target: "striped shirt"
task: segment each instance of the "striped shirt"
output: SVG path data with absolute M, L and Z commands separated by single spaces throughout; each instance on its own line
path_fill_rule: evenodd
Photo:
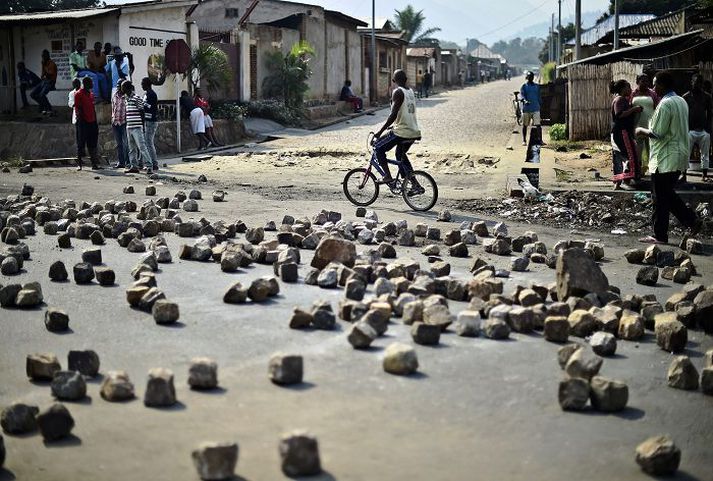
M 654 136 L 650 141 L 650 149 L 649 170 L 653 173 L 666 173 L 679 171 L 683 172 L 687 171 L 688 160 L 690 153 L 688 129 L 688 105 L 683 98 L 672 92 L 662 98 L 650 122 L 650 129 Z
M 138 128 L 143 128 L 142 113 L 146 107 L 146 105 L 142 99 L 134 94 L 126 97 L 126 115 L 127 129 Z

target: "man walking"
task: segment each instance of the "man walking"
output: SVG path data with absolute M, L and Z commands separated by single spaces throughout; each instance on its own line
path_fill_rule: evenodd
M 147 167 L 151 170 L 155 171 L 159 169 L 154 139 L 158 125 L 158 102 L 157 95 L 152 88 L 151 80 L 147 77 L 144 77 L 141 82 L 142 88 L 145 92 L 143 99 L 146 106 L 144 117 L 144 132 L 146 145 L 149 156 L 146 160 Z
M 82 157 L 85 151 L 85 146 L 89 153 L 92 167 L 92 170 L 100 169 L 98 164 L 99 160 L 98 151 L 98 127 L 94 102 L 94 96 L 92 92 L 93 86 L 91 77 L 84 77 L 82 80 L 82 88 L 75 94 L 74 101 L 74 107 L 76 112 L 79 134 L 77 163 L 78 165 L 77 170 L 82 170 L 83 164 Z
M 57 67 L 54 61 L 52 61 L 48 50 L 42 50 L 42 70 L 40 83 L 35 86 L 30 95 L 38 104 L 40 112 L 44 115 L 51 115 L 53 112 L 52 106 L 48 100 L 47 95 L 50 91 L 55 90 L 55 85 L 57 77 Z
M 649 129 L 638 127 L 636 131 L 637 135 L 648 136 L 650 140 L 650 150 L 649 169 L 652 181 L 653 217 L 653 236 L 648 236 L 640 239 L 641 243 L 668 244 L 669 214 L 673 213 L 684 227 L 688 227 L 693 235 L 698 233 L 701 224 L 694 211 L 684 203 L 675 191 L 676 182 L 687 167 L 690 150 L 689 145 L 688 125 L 689 111 L 686 101 L 674 92 L 674 78 L 670 72 L 662 71 L 654 79 L 654 87 L 661 100 L 657 107 L 651 120 Z
M 124 94 L 120 88 L 123 81 L 121 81 L 117 90 L 112 97 L 111 101 L 112 107 L 112 130 L 116 143 L 117 161 L 113 168 L 125 168 L 129 165 L 128 142 L 126 123 L 126 103 Z
M 431 72 L 429 68 L 424 75 L 423 78 L 423 94 L 427 99 L 429 96 L 429 92 L 432 86 L 433 77 Z
M 527 131 L 530 124 L 538 127 L 541 125 L 540 106 L 540 89 L 539 85 L 534 83 L 534 72 L 528 72 L 526 76 L 526 83 L 522 85 L 520 92 L 520 96 L 523 102 L 522 132 L 523 146 L 527 146 Z
M 22 108 L 25 109 L 29 107 L 29 104 L 27 98 L 27 91 L 32 89 L 40 83 L 40 78 L 33 72 L 26 68 L 24 62 L 19 62 L 17 65 L 18 76 L 21 99 L 23 106 Z
M 688 123 L 691 154 L 694 146 L 698 145 L 700 153 L 700 166 L 695 166 L 693 161 L 688 162 L 690 170 L 701 170 L 703 182 L 708 180 L 707 171 L 709 167 L 711 134 L 711 127 L 713 120 L 713 98 L 703 88 L 703 78 L 697 74 L 692 77 L 692 87 L 690 91 L 683 96 L 688 106 L 689 112 Z M 685 182 L 686 176 L 684 171 L 683 178 Z

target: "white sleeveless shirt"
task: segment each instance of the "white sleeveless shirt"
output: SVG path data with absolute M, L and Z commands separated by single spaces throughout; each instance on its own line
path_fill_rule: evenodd
M 416 96 L 411 88 L 398 87 L 404 95 L 404 100 L 397 115 L 392 132 L 399 137 L 407 139 L 421 138 L 421 132 L 417 121 L 416 112 Z

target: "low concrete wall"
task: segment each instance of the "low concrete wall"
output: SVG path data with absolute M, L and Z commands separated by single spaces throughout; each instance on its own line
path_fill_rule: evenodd
M 0 126 L 0 159 L 20 158 L 25 159 L 36 159 L 74 157 L 76 153 L 75 131 L 73 124 L 63 123 L 46 123 L 2 122 Z M 236 143 L 245 138 L 245 129 L 243 121 L 214 120 L 216 137 L 225 144 Z M 159 155 L 176 154 L 176 135 L 175 122 L 161 122 L 155 139 L 155 144 Z M 112 131 L 108 124 L 100 125 L 99 144 L 101 154 L 115 161 L 115 149 L 116 145 Z M 191 134 L 188 121 L 182 121 L 182 152 L 198 149 L 198 142 L 195 136 Z

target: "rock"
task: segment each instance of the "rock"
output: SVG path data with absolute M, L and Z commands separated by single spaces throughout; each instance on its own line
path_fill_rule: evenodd
M 557 355 L 558 363 L 561 369 L 565 369 L 566 365 L 570 358 L 575 352 L 583 347 L 580 343 L 570 343 L 558 349 Z
M 147 386 L 144 397 L 144 405 L 148 407 L 166 407 L 174 405 L 176 401 L 173 372 L 164 368 L 153 368 L 149 370 Z
M 2 260 L 0 264 L 0 274 L 8 276 L 19 274 L 20 270 L 19 263 L 15 257 L 9 256 Z
M 568 317 L 568 321 L 570 325 L 570 332 L 573 336 L 584 338 L 591 335 L 594 332 L 600 328 L 596 318 L 588 311 L 580 309 L 572 311 Z
M 184 200 L 182 207 L 184 211 L 189 212 L 198 212 L 198 203 L 196 200 L 190 199 L 185 201 Z
M 126 194 L 134 194 L 135 192 L 135 190 L 133 186 L 132 185 L 128 185 L 123 188 L 123 193 Z
M 593 376 L 597 375 L 604 360 L 601 357 L 597 356 L 585 349 L 577 349 L 570 357 L 565 366 L 565 371 L 570 377 L 590 380 Z
M 223 298 L 223 302 L 231 304 L 241 304 L 246 302 L 248 295 L 248 291 L 240 282 L 236 282 L 228 288 Z
M 31 354 L 26 356 L 26 373 L 29 378 L 36 381 L 51 381 L 53 378 L 56 372 L 61 370 L 60 364 L 57 358 L 54 354 L 38 353 L 40 354 Z
M 471 227 L 471 228 L 478 237 L 489 237 L 488 227 L 487 226 L 486 222 L 482 221 L 477 221 L 479 222 L 474 222 Z
M 707 334 L 713 334 L 713 289 L 707 289 L 702 291 L 696 295 L 693 302 L 696 308 L 696 313 L 695 317 L 697 325 L 701 327 Z
M 4 408 L 0 414 L 0 425 L 5 433 L 13 435 L 30 433 L 37 429 L 36 415 L 38 414 L 39 410 L 37 406 L 20 403 L 13 403 Z
M 153 304 L 152 311 L 153 318 L 157 324 L 172 324 L 179 320 L 179 305 L 164 299 L 159 299 Z
M 704 367 L 701 372 L 700 384 L 702 392 L 707 395 L 713 395 L 713 367 L 709 366 L 710 367 Z
M 500 340 L 508 338 L 510 333 L 510 327 L 504 320 L 495 318 L 489 318 L 482 322 L 482 330 L 485 336 L 491 339 L 495 339 Z
M 130 380 L 128 374 L 124 371 L 109 371 L 103 381 L 101 387 L 100 393 L 102 398 L 110 402 L 121 402 L 130 400 L 134 398 L 134 385 Z
M 415 322 L 411 328 L 411 337 L 415 343 L 423 345 L 437 345 L 439 342 L 441 330 L 439 326 L 426 324 L 421 322 Z
M 649 286 L 656 286 L 658 279 L 659 275 L 658 268 L 654 266 L 647 266 L 641 268 L 638 272 L 636 278 L 636 282 L 639 284 Z
M 105 238 L 103 234 L 99 230 L 95 230 L 90 236 L 90 239 L 93 245 L 103 245 L 105 242 Z
M 523 333 L 527 333 L 532 331 L 534 324 L 534 312 L 531 308 L 517 307 L 513 306 L 508 315 L 508 322 L 513 331 Z
M 477 337 L 479 334 L 481 326 L 481 317 L 478 311 L 470 310 L 464 310 L 459 313 L 455 325 L 455 329 L 458 336 L 465 337 Z
M 330 262 L 338 262 L 343 264 L 348 267 L 353 267 L 356 259 L 356 250 L 355 246 L 352 242 L 341 239 L 333 238 L 323 238 L 318 245 L 311 263 L 311 266 L 321 270 L 325 268 Z
M 83 375 L 92 378 L 98 376 L 100 365 L 100 360 L 98 354 L 92 350 L 70 350 L 68 354 L 68 369 L 72 371 L 77 371 Z
M 589 339 L 589 343 L 594 353 L 600 356 L 612 356 L 615 354 L 617 346 L 616 339 L 610 332 L 598 331 L 593 334 Z
M 349 330 L 347 338 L 349 343 L 356 349 L 365 349 L 369 347 L 374 340 L 378 337 L 378 333 L 371 326 L 368 322 L 360 321 L 353 324 Z
M 289 477 L 312 476 L 322 473 L 317 439 L 308 433 L 303 431 L 296 431 L 291 433 L 285 434 L 281 437 L 279 445 L 279 450 L 281 461 L 281 466 L 283 473 Z
M 60 234 L 57 238 L 58 246 L 60 248 L 71 248 L 71 237 L 66 233 L 62 233 L 64 234 Z
M 39 412 L 36 418 L 37 423 L 44 440 L 49 442 L 61 439 L 69 436 L 74 427 L 75 423 L 68 409 L 61 403 L 54 403 L 49 407 Z
M 89 284 L 95 277 L 94 270 L 91 264 L 83 262 L 76 264 L 73 268 L 73 273 L 74 279 L 77 284 Z
M 452 221 L 452 216 L 450 212 L 447 210 L 443 210 L 438 214 L 437 221 L 448 222 Z
M 619 320 L 618 336 L 622 339 L 633 341 L 641 339 L 644 335 L 645 332 L 644 327 L 644 319 L 637 313 L 626 309 L 622 314 L 620 321 Z
M 152 287 L 146 291 L 140 299 L 138 303 L 138 308 L 145 312 L 152 312 L 153 307 L 155 303 L 159 300 L 165 299 L 165 295 L 162 291 L 155 287 Z
M 697 370 L 690 360 L 688 356 L 675 356 L 668 370 L 668 385 L 674 388 L 686 390 L 697 390 L 699 386 L 699 376 Z
M 616 412 L 625 409 L 627 404 L 629 395 L 628 386 L 623 382 L 616 380 L 612 380 L 599 376 L 594 376 L 590 383 L 590 398 L 592 406 L 598 411 L 607 412 Z
M 278 353 L 273 355 L 270 359 L 268 367 L 268 374 L 271 381 L 276 384 L 281 385 L 289 385 L 302 383 L 303 377 L 303 358 L 299 355 L 289 355 Z
M 33 289 L 28 289 L 23 287 L 17 294 L 15 302 L 15 305 L 20 308 L 30 308 L 38 306 L 42 303 L 43 299 L 41 292 L 37 290 Z
M 107 267 L 95 267 L 94 272 L 95 276 L 98 282 L 102 286 L 112 286 L 115 284 L 115 280 L 116 276 L 113 270 Z
M 704 255 L 704 247 L 703 243 L 699 240 L 695 239 L 686 239 L 685 250 L 689 253 L 693 255 Z
M 311 325 L 313 318 L 312 314 L 297 307 L 295 307 L 289 325 L 290 328 L 295 329 L 300 329 L 309 327 Z
M 322 288 L 327 289 L 336 288 L 338 284 L 338 277 L 336 269 L 326 268 L 319 273 L 317 280 L 317 285 Z
M 217 363 L 212 359 L 205 357 L 196 357 L 191 360 L 189 371 L 188 384 L 192 389 L 203 390 L 215 389 L 218 385 L 217 370 Z
M 210 443 L 206 442 L 201 444 L 192 453 L 193 462 L 200 478 L 205 481 L 213 481 L 233 479 L 238 459 L 239 449 L 237 443 Z
M 415 373 L 419 366 L 417 356 L 415 350 L 411 346 L 401 343 L 392 343 L 386 348 L 383 360 L 383 368 L 385 372 L 397 375 L 409 375 Z
M 0 307 L 14 307 L 17 296 L 18 293 L 22 290 L 22 286 L 19 284 L 12 284 L 0 287 Z
M 570 329 L 570 325 L 566 317 L 560 316 L 549 316 L 544 320 L 543 333 L 544 337 L 547 341 L 560 343 L 567 342 Z
M 223 202 L 225 198 L 225 192 L 220 190 L 218 190 L 213 192 L 212 197 L 214 202 Z
M 443 333 L 453 321 L 453 317 L 450 312 L 447 306 L 440 304 L 435 304 L 433 305 L 425 306 L 423 310 L 423 323 L 430 325 L 437 326 Z
M 659 314 L 655 316 L 655 333 L 658 346 L 662 349 L 669 352 L 681 352 L 685 350 L 688 341 L 687 328 L 681 322 L 677 320 L 677 315 L 673 312 L 669 312 Z
M 568 378 L 559 382 L 558 398 L 560 406 L 564 411 L 579 411 L 584 409 L 590 397 L 590 388 L 589 383 L 587 380 L 580 378 Z
M 254 280 L 253 280 L 250 286 L 247 291 L 247 295 L 252 301 L 257 303 L 265 301 L 269 297 L 271 296 L 272 288 L 268 279 L 264 278 L 259 278 Z
M 49 272 L 49 278 L 53 281 L 58 282 L 62 282 L 68 280 L 68 273 L 63 262 L 59 261 L 55 261 L 50 267 Z
M 516 272 L 526 272 L 529 266 L 530 260 L 528 257 L 516 257 L 511 260 L 511 271 Z
M 83 376 L 78 371 L 57 371 L 52 379 L 51 386 L 52 393 L 58 400 L 78 401 L 86 397 L 87 386 Z
M 296 283 L 299 277 L 299 273 L 298 264 L 294 262 L 286 262 L 288 263 L 281 264 L 278 271 L 280 278 L 283 282 L 290 283 Z
M 418 300 L 406 303 L 403 307 L 402 318 L 402 322 L 407 325 L 410 325 L 416 322 L 421 322 L 423 318 L 424 305 L 422 301 Z
M 557 259 L 556 270 L 557 268 L 557 294 L 559 300 L 564 301 L 571 296 L 583 296 L 590 293 L 603 294 L 609 289 L 609 282 L 607 278 L 593 259 L 584 249 L 576 248 L 572 248 L 560 252 Z
M 636 447 L 636 461 L 644 472 L 655 476 L 668 475 L 674 474 L 677 470 L 680 462 L 681 454 L 680 450 L 668 436 L 654 436 L 644 441 Z
M 413 230 L 409 229 L 404 229 L 400 234 L 398 240 L 398 245 L 407 247 L 411 247 L 415 245 L 415 235 Z
M 146 247 L 145 243 L 141 240 L 137 238 L 134 238 L 129 242 L 127 246 L 127 250 L 132 253 L 141 253 L 146 252 Z

